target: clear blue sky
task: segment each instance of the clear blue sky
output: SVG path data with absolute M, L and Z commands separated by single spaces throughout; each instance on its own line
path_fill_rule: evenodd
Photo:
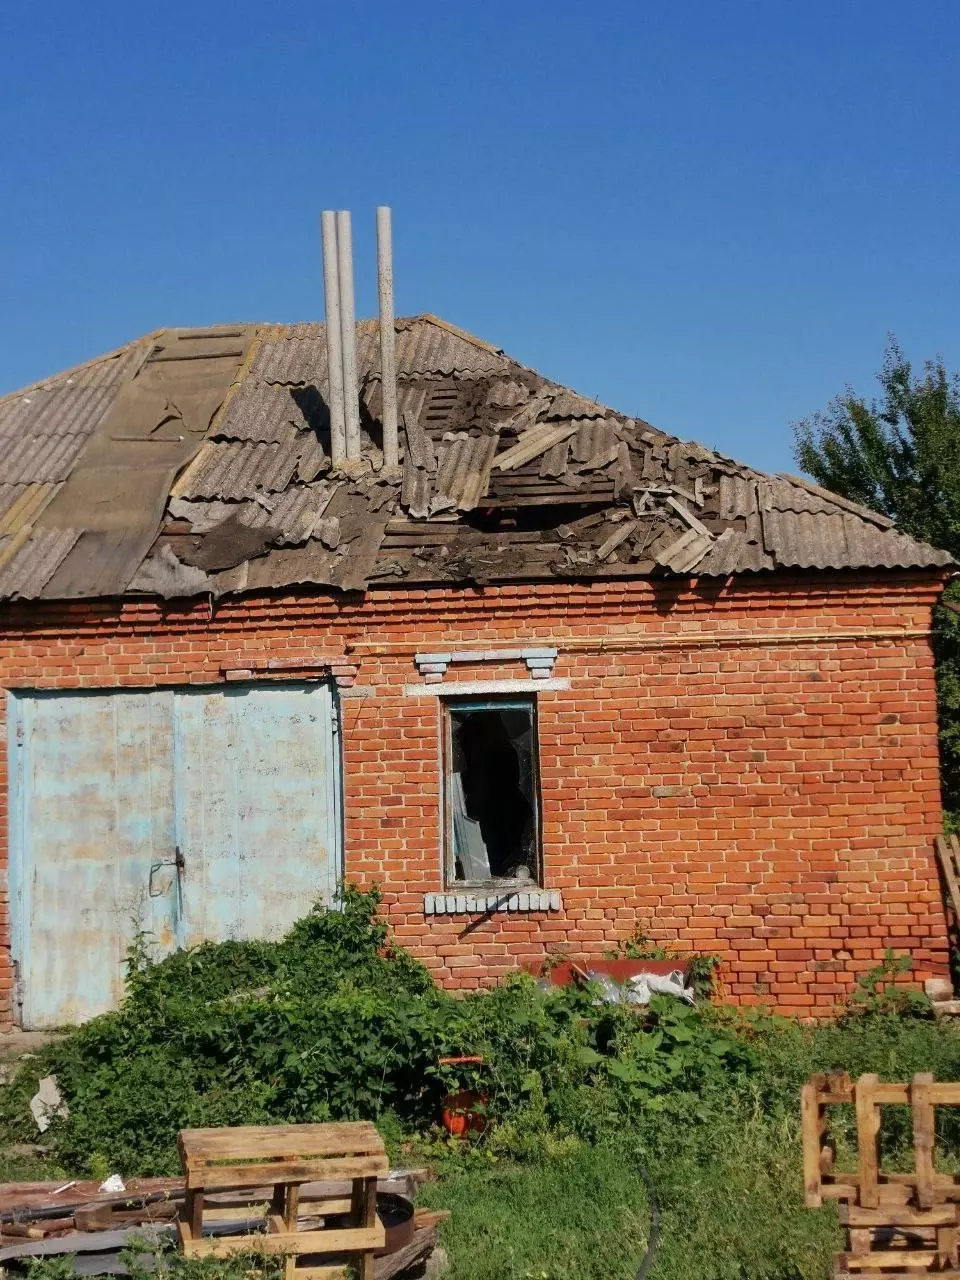
M 471 3 L 165 0 L 162 4 L 7 0 L 0 11 L 0 392 L 10 390 L 161 326 L 323 318 L 318 217 L 324 206 L 353 209 L 360 313 L 374 313 L 374 206 L 388 202 L 394 209 L 398 312 L 434 311 L 586 394 L 767 469 L 793 469 L 790 422 L 824 405 L 846 382 L 869 392 L 890 330 L 916 361 L 938 353 L 960 369 L 959 4 L 954 0 L 696 0 L 620 3 Z

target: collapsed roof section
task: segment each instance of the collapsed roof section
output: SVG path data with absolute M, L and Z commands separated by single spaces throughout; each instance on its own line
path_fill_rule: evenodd
M 319 324 L 162 331 L 101 359 L 0 400 L 0 597 L 57 599 L 147 594 L 172 597 L 318 584 L 345 591 L 380 585 L 667 575 L 714 576 L 785 569 L 904 569 L 950 567 L 950 555 L 898 532 L 886 518 L 794 477 L 765 475 L 692 443 L 683 442 L 551 382 L 485 343 L 429 315 L 396 321 L 401 468 L 392 474 L 383 467 L 377 322 L 358 324 L 362 456 L 334 471 L 330 454 L 325 329 Z

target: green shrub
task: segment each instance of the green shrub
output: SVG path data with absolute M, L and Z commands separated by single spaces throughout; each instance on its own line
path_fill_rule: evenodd
M 659 996 L 643 1012 L 603 1003 L 595 989 L 542 987 L 521 973 L 493 989 L 457 997 L 436 987 L 425 968 L 393 944 L 377 910 L 380 895 L 347 889 L 340 910 L 315 909 L 279 941 L 206 944 L 155 962 L 141 936 L 129 957 L 126 999 L 117 1011 L 93 1019 L 44 1052 L 28 1076 L 55 1071 L 71 1114 L 50 1131 L 60 1161 L 79 1172 L 104 1161 L 121 1172 L 160 1174 L 176 1171 L 175 1133 L 187 1126 L 392 1118 L 406 1132 L 426 1132 L 436 1123 L 445 1092 L 474 1086 L 500 1130 L 501 1149 L 515 1133 L 518 1152 L 576 1139 L 597 1140 L 645 1113 L 706 1116 L 733 1081 L 757 1071 L 754 1048 L 708 1012 Z M 482 1056 L 483 1064 L 471 1073 L 438 1066 L 439 1057 L 465 1054 Z M 30 1082 L 18 1086 L 18 1105 L 24 1104 Z

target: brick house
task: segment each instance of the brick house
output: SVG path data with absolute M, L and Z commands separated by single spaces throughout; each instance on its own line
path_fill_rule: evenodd
M 889 946 L 912 951 L 918 978 L 947 974 L 946 928 L 931 842 L 941 826 L 930 615 L 953 562 L 867 511 L 794 477 L 768 476 L 578 396 L 434 316 L 396 321 L 401 471 L 384 468 L 376 323 L 357 325 L 361 458 L 331 467 L 325 328 L 313 324 L 163 331 L 0 401 L 0 676 L 7 727 L 0 771 L 2 885 L 0 1016 L 33 1028 L 60 1024 L 109 1007 L 120 991 L 124 950 L 136 927 L 162 947 L 280 931 L 341 881 L 380 884 L 397 938 L 450 985 L 474 987 L 557 948 L 597 955 L 640 928 L 676 950 L 719 953 L 728 997 L 824 1013 Z

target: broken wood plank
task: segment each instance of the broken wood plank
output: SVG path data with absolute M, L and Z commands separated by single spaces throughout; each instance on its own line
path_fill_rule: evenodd
M 581 517 L 574 521 L 559 525 L 557 529 L 558 534 L 564 539 L 574 538 L 587 530 L 605 522 L 608 518 L 608 512 L 600 511 Z

